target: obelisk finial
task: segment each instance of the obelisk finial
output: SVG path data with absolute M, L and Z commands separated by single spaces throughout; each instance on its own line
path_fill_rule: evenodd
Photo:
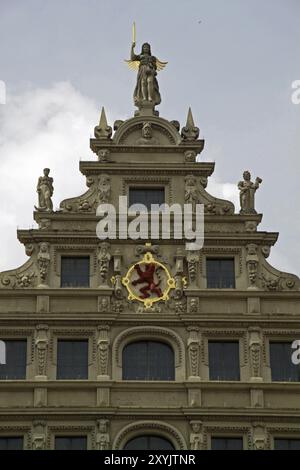
M 108 125 L 105 111 L 104 107 L 102 107 L 99 125 L 95 127 L 94 132 L 95 137 L 98 139 L 110 139 L 112 134 L 112 127 Z
M 186 126 L 182 128 L 181 135 L 183 140 L 188 141 L 192 141 L 198 139 L 199 135 L 199 128 L 195 126 L 193 117 L 191 109 L 191 107 L 190 106 L 188 112 L 187 117 Z

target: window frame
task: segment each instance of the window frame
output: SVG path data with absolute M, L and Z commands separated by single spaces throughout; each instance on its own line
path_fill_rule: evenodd
M 236 276 L 237 271 L 236 260 L 236 256 L 232 255 L 231 257 L 229 253 L 228 254 L 220 256 L 221 255 L 206 255 L 205 258 L 205 266 L 204 270 L 205 270 L 206 285 L 206 289 L 223 290 L 231 290 L 231 291 L 236 289 L 237 281 L 237 274 Z M 227 260 L 232 260 L 233 264 L 233 271 L 234 287 L 208 287 L 208 276 L 207 274 L 208 264 L 207 262 L 211 260 L 219 261 L 219 262 Z
M 89 450 L 89 437 L 88 433 L 84 434 L 77 432 L 79 433 L 73 433 L 71 432 L 66 434 L 66 432 L 62 432 L 60 433 L 55 433 L 53 436 L 53 450 L 59 450 L 57 449 L 56 448 L 56 439 L 59 438 L 65 438 L 69 439 L 76 438 L 85 438 L 86 440 L 86 449 L 79 449 L 85 451 L 85 450 Z M 71 451 L 76 450 L 74 449 L 66 449 L 64 450 Z
M 53 353 L 54 373 L 54 380 L 61 381 L 65 380 L 72 381 L 84 381 L 91 380 L 91 366 L 93 365 L 92 360 L 92 344 L 89 333 L 87 336 L 67 336 L 62 333 L 62 335 L 57 335 L 55 338 L 55 345 Z M 87 341 L 88 345 L 87 348 L 88 352 L 87 357 L 87 379 L 81 379 L 71 378 L 69 379 L 65 378 L 57 379 L 58 365 L 58 341 L 67 341 L 71 342 L 82 341 Z
M 228 338 L 224 339 L 222 338 L 208 337 L 207 340 L 207 351 L 208 373 L 208 380 L 212 382 L 232 382 L 239 383 L 243 381 L 242 374 L 242 360 L 241 351 L 242 347 L 240 338 Z M 209 343 L 237 343 L 238 349 L 239 371 L 239 379 L 211 379 L 210 376 L 210 371 L 209 350 Z
M 291 347 L 291 346 L 295 338 L 291 339 L 285 336 L 281 337 L 275 336 L 267 339 L 267 345 L 268 356 L 269 374 L 269 378 L 270 382 L 275 383 L 296 383 L 294 384 L 300 383 L 300 365 L 294 367 L 298 367 L 298 380 L 285 380 L 283 379 L 279 380 L 275 380 L 272 378 L 272 374 L 271 353 L 271 344 L 278 343 L 276 344 L 281 344 L 285 343 L 290 345 L 290 359 L 294 350 Z
M 216 432 L 210 434 L 209 439 L 209 450 L 218 450 L 216 449 L 212 449 L 212 440 L 215 439 L 241 439 L 242 443 L 242 449 L 236 449 L 239 450 L 245 450 L 247 449 L 246 445 L 247 439 L 247 435 L 246 437 L 245 433 L 239 433 L 238 435 L 238 429 L 237 432 L 225 432 L 225 433 L 221 431 L 219 434 L 216 430 Z M 225 450 L 230 450 L 228 449 L 222 449 Z
M 166 204 L 167 202 L 166 186 L 162 184 L 152 185 L 148 184 L 144 184 L 140 183 L 142 184 L 129 184 L 127 191 L 127 196 L 128 206 L 129 208 L 132 204 L 130 202 L 130 191 L 133 190 L 163 190 L 164 196 L 164 201 L 158 205 Z M 133 204 L 144 204 L 144 202 L 137 202 Z M 146 206 L 148 211 L 152 208 Z
M 25 377 L 21 378 L 0 378 L 0 381 L 4 381 L 5 382 L 9 380 L 14 380 L 19 382 L 23 380 L 23 381 L 28 379 L 29 373 L 29 367 L 31 363 L 32 336 L 27 336 L 20 333 L 18 336 L 13 335 L 13 336 L 8 333 L 10 332 L 6 332 L 6 334 L 2 334 L 0 338 L 1 340 L 5 342 L 14 341 L 22 341 L 26 342 L 25 353 L 26 354 L 25 361 Z
M 61 253 L 60 258 L 60 269 L 59 267 L 60 275 L 60 288 L 63 289 L 87 289 L 91 288 L 92 280 L 92 271 L 91 266 L 92 268 L 92 262 L 91 255 L 86 253 L 84 254 L 78 254 L 80 253 L 73 254 L 65 253 Z M 62 270 L 63 264 L 62 260 L 66 258 L 69 259 L 88 259 L 89 267 L 89 269 L 88 286 L 63 286 L 62 283 Z
M 16 434 L 12 434 L 8 433 L 9 434 L 5 433 L 7 434 L 0 434 L 0 439 L 8 439 L 13 438 L 11 439 L 17 438 L 22 439 L 22 449 L 17 449 L 18 451 L 27 449 L 26 448 L 26 439 L 24 434 L 19 434 L 21 433 Z M 10 449 L 6 449 L 4 450 L 8 450 Z M 14 449 L 13 451 L 15 451 Z
M 149 382 L 156 382 L 160 381 L 165 382 L 174 382 L 176 379 L 176 365 L 175 352 L 173 346 L 166 341 L 161 340 L 153 338 L 148 339 L 139 339 L 128 342 L 122 349 L 122 381 L 127 381 L 132 382 L 136 381 Z M 135 345 L 142 344 L 146 344 L 146 352 L 147 356 L 146 359 L 147 363 L 146 365 L 148 374 L 149 370 L 149 362 L 151 358 L 148 356 L 152 353 L 149 350 L 149 345 L 152 344 L 152 345 L 157 344 L 163 345 L 167 347 L 172 353 L 172 362 L 171 366 L 173 367 L 172 375 L 171 379 L 166 378 L 162 379 L 162 378 L 157 379 L 149 378 L 150 377 L 142 378 L 124 378 L 124 351 L 131 345 Z

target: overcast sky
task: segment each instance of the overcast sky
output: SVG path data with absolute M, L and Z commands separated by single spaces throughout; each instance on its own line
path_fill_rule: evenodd
M 105 106 L 110 124 L 116 119 L 125 119 L 133 116 L 132 96 L 136 75 L 126 67 L 123 60 L 129 57 L 132 21 L 137 23 L 137 51 L 145 40 L 151 43 L 153 54 L 169 64 L 159 76 L 162 103 L 159 108 L 161 117 L 178 120 L 184 125 L 188 108 L 192 106 L 194 118 L 206 142 L 201 160 L 216 161 L 216 171 L 207 189 L 215 195 L 228 197 L 237 205 L 238 193 L 236 185 L 245 169 L 249 169 L 253 177 L 260 176 L 264 180 L 257 194 L 257 210 L 264 214 L 260 230 L 280 232 L 279 241 L 272 250 L 269 260 L 278 269 L 299 274 L 300 202 L 300 106 L 291 103 L 292 82 L 300 78 L 299 46 L 300 42 L 300 0 L 109 0 L 0 0 L 0 79 L 7 84 L 7 104 L 0 106 L 0 216 L 2 224 L 0 234 L 0 270 L 15 268 L 26 260 L 24 249 L 16 239 L 16 229 L 35 226 L 32 216 L 33 206 L 37 202 L 36 183 L 45 166 L 50 167 L 55 186 L 54 203 L 57 207 L 62 199 L 80 194 L 86 190 L 84 177 L 78 171 L 79 159 L 96 159 L 89 149 L 89 138 L 99 118 L 101 106 Z

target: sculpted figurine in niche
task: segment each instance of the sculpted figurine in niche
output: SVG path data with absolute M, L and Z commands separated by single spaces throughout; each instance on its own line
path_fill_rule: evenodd
M 255 198 L 254 200 L 255 193 L 259 186 L 262 181 L 262 178 L 257 177 L 254 183 L 251 180 L 251 175 L 249 171 L 245 171 L 243 174 L 244 181 L 240 181 L 238 184 L 238 188 L 240 191 L 240 204 L 241 208 L 240 213 L 243 214 L 256 214 L 255 205 Z
M 39 177 L 37 186 L 38 198 L 39 206 L 34 208 L 38 211 L 53 212 L 52 194 L 53 196 L 53 178 L 49 177 L 50 169 L 46 167 L 43 171 L 44 175 Z
M 153 131 L 152 126 L 150 122 L 145 122 L 143 123 L 142 132 L 142 137 L 138 138 L 136 142 L 137 145 L 155 145 L 159 144 L 159 142 L 157 138 L 153 136 Z

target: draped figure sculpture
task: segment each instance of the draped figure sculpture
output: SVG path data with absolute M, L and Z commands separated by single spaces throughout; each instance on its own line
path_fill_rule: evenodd
M 34 206 L 37 211 L 53 212 L 52 194 L 53 196 L 53 178 L 49 177 L 50 169 L 46 167 L 43 171 L 44 175 L 39 177 L 37 187 L 38 199 L 39 203 L 38 207 Z
M 243 214 L 256 214 L 255 205 L 255 193 L 259 187 L 262 181 L 261 177 L 257 177 L 253 183 L 251 180 L 251 175 L 249 171 L 244 171 L 243 176 L 243 181 L 238 182 L 238 188 L 240 192 L 240 204 L 241 208 L 240 213 Z
M 125 60 L 131 69 L 138 71 L 137 76 L 137 81 L 134 93 L 134 104 L 140 108 L 144 102 L 150 102 L 153 106 L 160 104 L 161 100 L 157 78 L 157 72 L 162 70 L 167 63 L 161 61 L 151 54 L 151 47 L 149 43 L 143 43 L 140 54 L 135 54 L 134 49 L 136 45 L 135 38 L 135 24 L 133 27 L 133 39 L 131 49 L 131 56 L 130 60 Z

